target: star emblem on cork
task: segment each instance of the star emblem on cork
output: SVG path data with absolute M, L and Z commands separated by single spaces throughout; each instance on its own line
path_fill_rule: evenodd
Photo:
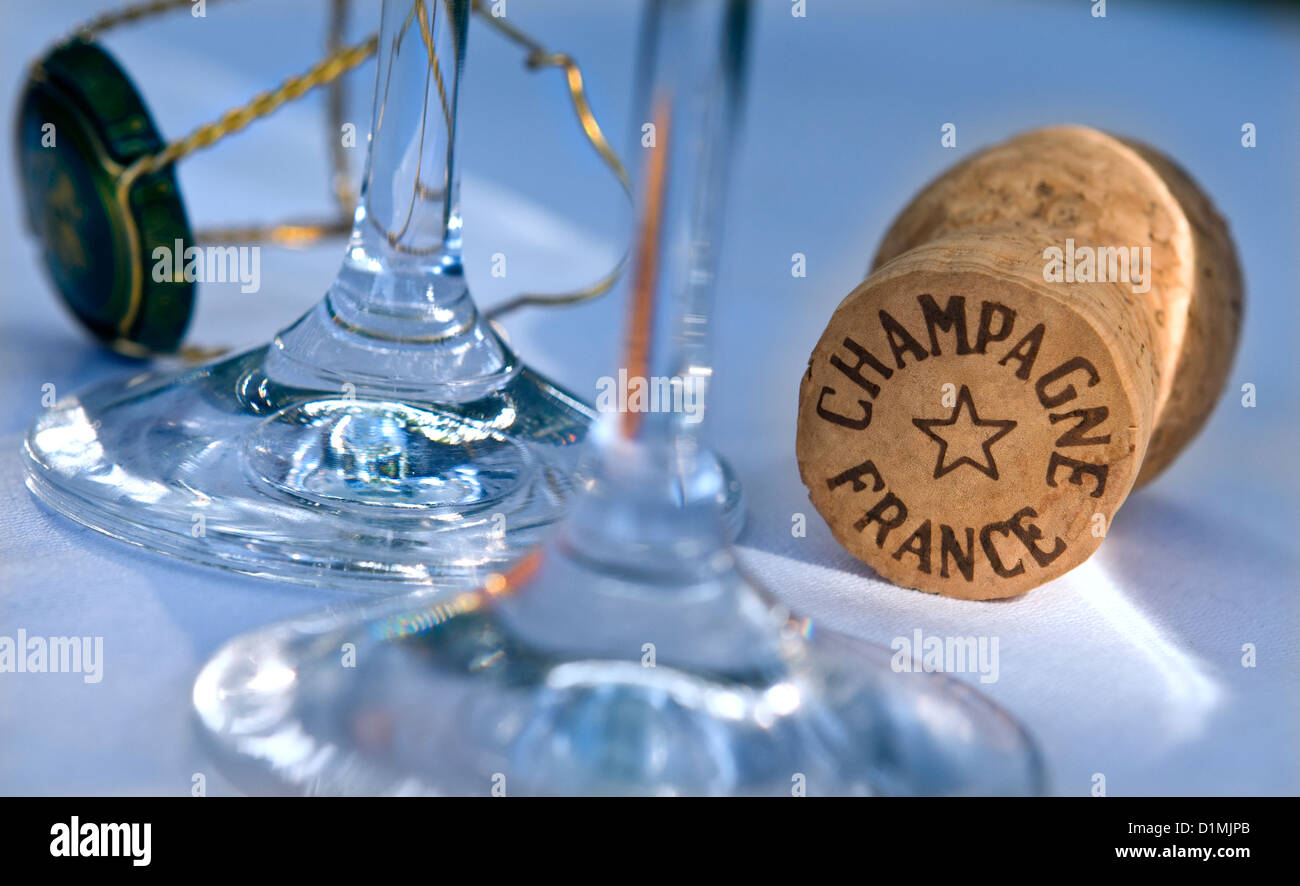
M 992 445 L 1016 427 L 1016 421 L 981 419 L 977 413 L 969 387 L 962 385 L 952 412 L 948 418 L 934 419 L 913 419 L 913 424 L 940 445 L 934 475 L 937 480 L 964 464 L 969 465 L 994 480 L 999 479 L 998 470 L 992 452 Z M 950 449 L 959 454 L 950 460 Z

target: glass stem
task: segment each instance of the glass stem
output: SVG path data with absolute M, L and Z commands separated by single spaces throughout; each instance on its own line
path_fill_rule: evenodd
M 604 414 L 593 434 L 591 456 L 596 491 L 581 505 L 573 526 L 600 542 L 580 542 L 571 531 L 569 538 L 589 552 L 603 546 L 625 559 L 643 557 L 649 564 L 669 547 L 677 558 L 722 547 L 721 510 L 711 490 L 724 482 L 717 460 L 699 444 L 712 371 L 711 323 L 722 219 L 742 91 L 749 8 L 747 0 L 650 0 L 642 27 L 635 131 L 629 167 L 640 170 L 637 183 L 640 222 L 629 281 L 631 305 L 623 364 L 598 384 L 598 406 Z
M 461 221 L 454 155 L 458 90 L 465 50 L 470 0 L 383 0 L 376 92 L 367 165 L 347 258 L 353 266 L 375 280 L 391 279 L 399 285 L 374 286 L 359 292 L 346 288 L 338 301 L 360 312 L 444 326 L 474 311 L 468 298 L 461 263 Z
M 339 275 L 319 306 L 276 338 L 267 366 L 267 373 L 283 384 L 326 389 L 347 385 L 370 396 L 397 396 L 439 403 L 467 403 L 499 390 L 519 372 L 519 362 L 481 316 L 469 292 L 461 259 L 462 232 L 455 151 L 458 94 L 465 53 L 470 0 L 384 0 L 381 15 L 374 108 L 368 154 L 353 230 Z

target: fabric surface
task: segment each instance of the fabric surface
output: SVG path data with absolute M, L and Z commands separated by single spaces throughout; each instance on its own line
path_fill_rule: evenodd
M 1086 4 L 814 3 L 797 19 L 783 0 L 760 3 L 745 139 L 737 162 L 721 276 L 712 438 L 745 482 L 749 523 L 740 540 L 742 560 L 793 608 L 848 633 L 885 646 L 920 629 L 925 635 L 997 637 L 1000 654 L 997 682 L 959 674 L 1020 719 L 1040 745 L 1053 793 L 1084 796 L 1104 773 L 1108 794 L 1295 793 L 1300 789 L 1297 629 L 1297 374 L 1291 353 L 1295 337 L 1300 124 L 1291 101 L 1300 67 L 1300 25 L 1273 7 L 1246 13 L 1232 4 L 1112 4 L 1107 20 L 1091 19 Z M 923 183 L 972 150 L 1023 129 L 1055 122 L 1087 122 L 1166 149 L 1200 181 L 1232 224 L 1248 284 L 1247 318 L 1238 359 L 1211 423 L 1169 472 L 1122 507 L 1098 555 L 1068 575 L 1015 600 L 985 604 L 937 598 L 889 585 L 840 549 L 808 502 L 794 463 L 795 399 L 807 357 L 835 305 L 859 281 L 890 218 Z M 139 368 L 98 351 L 58 306 L 20 221 L 10 137 L 0 140 L 0 635 L 102 636 L 104 679 L 91 685 L 72 674 L 0 674 L 0 793 L 186 793 L 199 772 L 213 795 L 235 790 L 208 757 L 190 712 L 190 687 L 201 664 L 231 636 L 295 614 L 348 605 L 349 595 L 218 573 L 127 547 L 51 513 L 25 490 L 17 451 L 48 382 L 61 394 Z M 619 256 L 630 223 L 619 194 L 575 131 L 558 76 L 525 74 L 515 49 L 481 28 L 472 31 L 461 109 L 467 273 L 481 305 L 523 289 L 557 289 L 593 280 Z M 212 4 L 205 20 L 182 15 L 115 34 L 107 43 L 146 94 L 164 133 L 174 138 L 312 62 L 319 49 L 320 3 L 282 0 L 257 6 Z M 322 102 L 311 98 L 182 165 L 180 183 L 195 224 L 232 223 L 328 209 Z M 584 63 L 595 107 L 616 145 L 623 146 L 637 6 L 557 0 L 511 0 L 511 19 Z M 337 242 L 298 252 L 263 249 L 261 292 L 204 286 L 190 340 L 236 346 L 263 341 L 320 297 L 339 263 Z M 514 345 L 532 366 L 587 398 L 611 365 L 625 307 L 620 296 L 580 308 L 515 315 L 506 323 Z M 0 2 L 0 101 L 12 109 L 27 60 L 99 4 Z M 373 64 L 352 79 L 352 118 L 366 132 Z M 957 124 L 957 148 L 940 147 L 940 126 Z M 1256 124 L 1258 147 L 1241 147 L 1242 123 Z M 489 273 L 496 252 L 509 257 L 505 279 Z M 791 276 L 792 254 L 806 255 L 807 277 Z M 1242 406 L 1242 385 L 1255 385 L 1257 407 Z M 791 534 L 796 513 L 807 516 L 807 536 Z M 1242 666 L 1245 644 L 1254 644 L 1255 667 Z

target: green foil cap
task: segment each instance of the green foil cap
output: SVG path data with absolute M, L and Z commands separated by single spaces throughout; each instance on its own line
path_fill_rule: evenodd
M 191 246 L 191 233 L 172 165 L 128 181 L 124 174 L 138 159 L 158 153 L 166 146 L 132 82 L 108 53 L 94 43 L 76 40 L 58 47 L 33 67 L 20 102 L 17 144 L 27 225 L 41 242 L 46 267 L 63 301 L 87 329 L 115 350 L 134 356 L 177 351 L 191 317 L 195 284 L 169 275 L 162 281 L 154 280 L 155 248 L 166 247 L 169 257 L 178 241 Z

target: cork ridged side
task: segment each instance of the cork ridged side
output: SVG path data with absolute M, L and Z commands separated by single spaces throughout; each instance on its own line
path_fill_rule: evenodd
M 1193 271 L 1184 336 L 1175 358 L 1172 386 L 1161 418 L 1154 431 L 1137 485 L 1142 485 L 1156 478 L 1203 427 L 1223 391 L 1239 340 L 1244 304 L 1244 289 L 1241 271 L 1228 225 L 1207 196 L 1181 167 L 1151 147 L 1127 139 L 1125 143 L 1147 161 L 1165 182 L 1185 213 L 1193 238 L 1192 263 Z

